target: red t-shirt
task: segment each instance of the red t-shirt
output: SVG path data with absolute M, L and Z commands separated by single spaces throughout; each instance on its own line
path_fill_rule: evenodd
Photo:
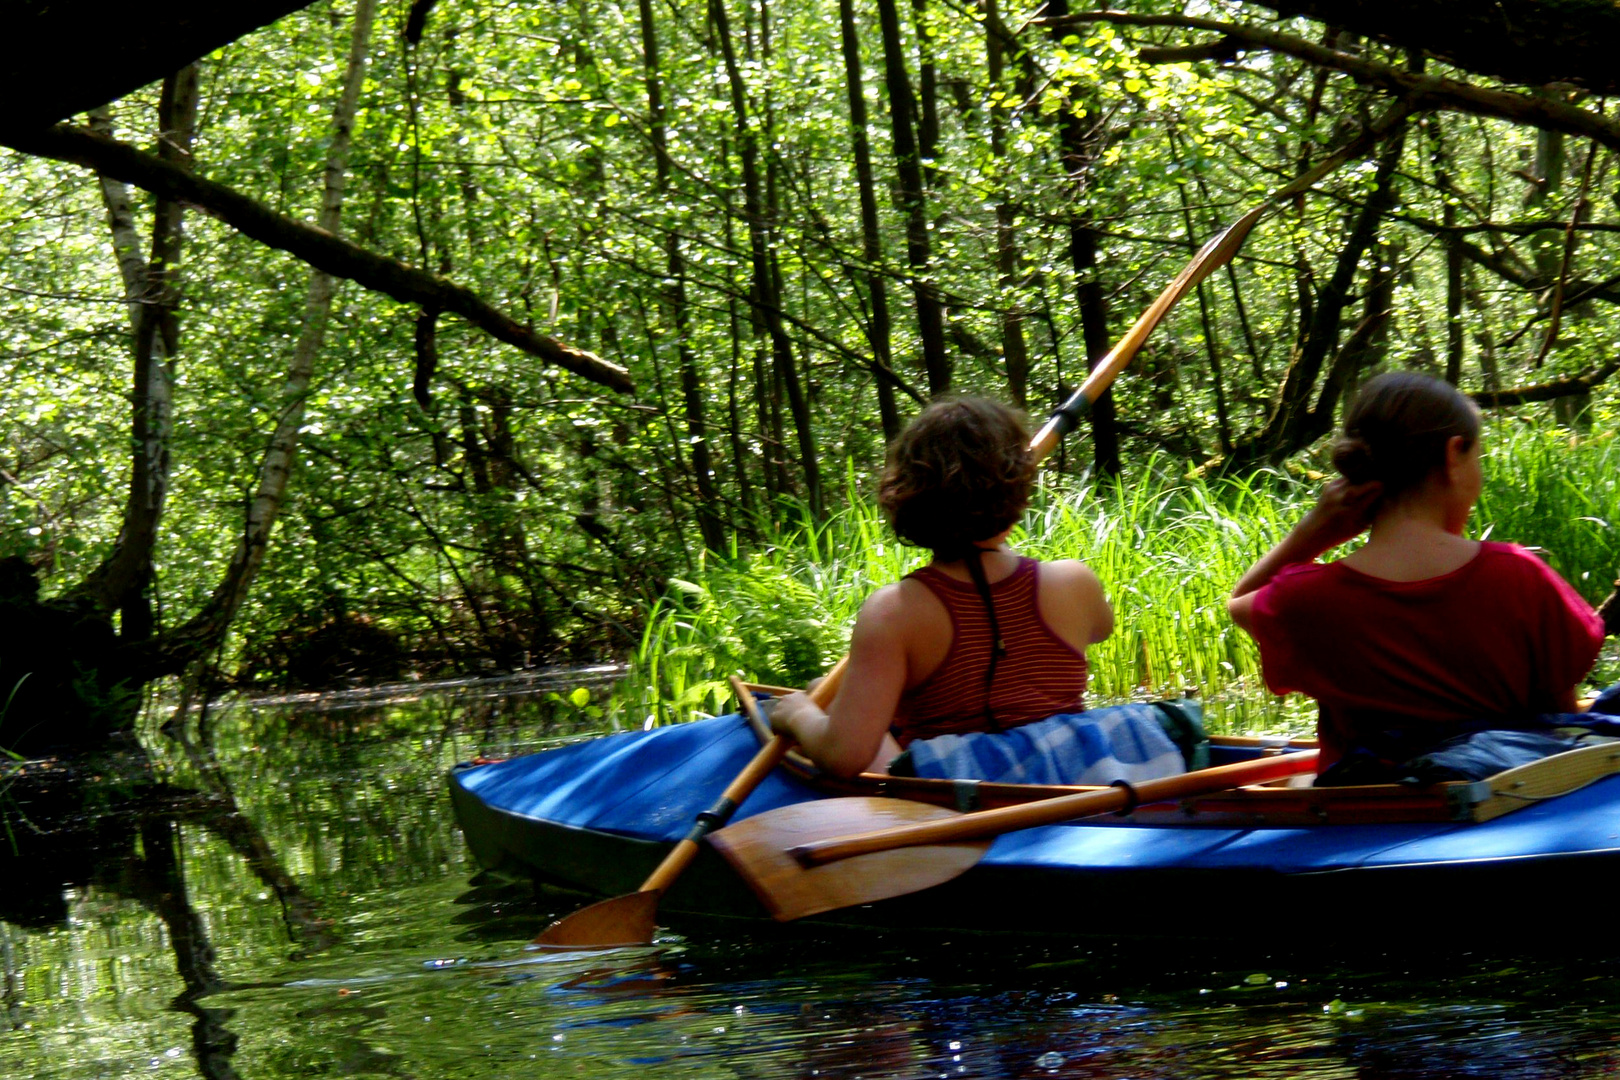
M 1604 627 L 1588 603 L 1535 555 L 1517 545 L 1485 542 L 1471 561 L 1447 575 L 1410 583 L 1371 577 L 1338 562 L 1296 564 L 1285 568 L 1254 596 L 1251 631 L 1260 648 L 1264 677 L 1274 693 L 1303 692 L 1321 705 L 1322 768 L 1329 766 L 1361 733 L 1434 725 L 1437 740 L 1445 737 L 1445 727 L 1548 711 L 1589 669 L 1603 643 Z

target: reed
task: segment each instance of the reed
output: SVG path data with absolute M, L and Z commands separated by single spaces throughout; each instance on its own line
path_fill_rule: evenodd
M 1215 481 L 1183 474 L 1178 463 L 1158 458 L 1135 468 L 1129 482 L 1077 482 L 1061 478 L 1045 481 L 1013 542 L 1018 550 L 1042 559 L 1080 558 L 1092 565 L 1104 583 L 1117 615 L 1115 635 L 1090 650 L 1090 700 L 1100 703 L 1196 692 L 1203 700 L 1210 729 L 1219 733 L 1304 732 L 1314 723 L 1314 704 L 1297 696 L 1280 700 L 1265 690 L 1254 643 L 1226 617 L 1225 600 L 1233 582 L 1306 511 L 1322 478 L 1304 466 Z M 734 671 L 761 682 L 798 686 L 827 668 L 845 651 L 849 627 L 865 595 L 922 562 L 926 553 L 899 545 L 852 477 L 846 507 L 819 525 L 802 514 L 760 551 L 737 560 L 705 562 L 691 579 L 677 582 L 648 616 L 646 634 L 614 704 L 622 723 L 661 724 L 729 707 L 725 675 Z M 1544 550 L 1551 563 L 1595 603 L 1620 568 L 1620 440 L 1609 437 L 1578 438 L 1561 428 L 1507 422 L 1487 432 L 1484 491 L 1472 525 L 1476 536 L 1511 540 Z M 1597 675 L 1620 678 L 1620 667 L 1611 656 Z

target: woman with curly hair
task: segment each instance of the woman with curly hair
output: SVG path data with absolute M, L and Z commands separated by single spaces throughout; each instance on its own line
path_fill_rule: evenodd
M 1008 535 L 1026 507 L 1035 472 L 1024 425 L 1016 412 L 988 398 L 952 397 L 929 405 L 891 445 L 879 490 L 879 504 L 902 542 L 926 548 L 934 555 L 930 563 L 867 597 L 855 621 L 846 676 L 826 713 L 800 693 L 783 698 L 772 711 L 772 727 L 791 736 L 819 766 L 837 775 L 887 771 L 888 763 L 914 740 L 948 734 L 1006 730 L 1057 714 L 1081 712 L 1087 679 L 1086 647 L 1109 636 L 1114 618 L 1095 573 L 1076 559 L 1043 563 L 1018 555 L 1006 545 Z

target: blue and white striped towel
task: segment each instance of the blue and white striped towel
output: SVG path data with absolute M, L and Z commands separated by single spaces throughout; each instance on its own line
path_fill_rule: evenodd
M 1161 725 L 1158 710 L 1152 705 L 1136 703 L 1094 709 L 1078 714 L 1062 714 L 1002 732 L 942 736 L 910 743 L 908 774 L 931 778 L 972 779 L 995 782 L 1046 784 L 1106 785 L 1118 780 L 1134 783 L 1186 772 L 1185 758 Z

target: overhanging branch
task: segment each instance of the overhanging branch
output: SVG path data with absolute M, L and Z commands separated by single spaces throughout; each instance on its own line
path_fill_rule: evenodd
M 1606 364 L 1584 375 L 1501 391 L 1479 391 L 1468 395 L 1482 408 L 1493 408 L 1548 401 L 1588 393 L 1620 370 L 1620 360 L 1612 360 Z
M 1425 52 L 1465 70 L 1527 86 L 1559 81 L 1574 81 L 1601 95 L 1620 91 L 1620 72 L 1613 60 L 1620 47 L 1620 6 L 1612 0 L 1335 0 L 1257 0 L 1284 16 L 1301 16 L 1335 27 Z
M 191 204 L 255 240 L 291 254 L 318 269 L 405 302 L 458 315 L 499 340 L 606 387 L 625 393 L 634 389 L 624 368 L 550 337 L 536 333 L 494 308 L 471 290 L 439 276 L 375 253 L 320 229 L 282 215 L 234 189 L 187 172 L 146 152 L 75 126 L 60 124 L 46 130 L 8 136 L 6 144 L 24 153 L 80 165 L 170 199 Z
M 217 49 L 308 4 L 311 0 L 234 0 L 230 3 L 198 3 L 193 0 L 148 0 L 137 13 L 107 0 L 27 0 L 4 4 L 7 62 L 0 66 L 0 99 L 8 103 L 0 117 L 0 129 L 10 133 L 41 130 L 53 123 L 90 110 L 164 78 Z
M 1146 15 L 1114 10 L 1103 10 L 1038 21 L 1047 26 L 1081 25 L 1098 22 L 1132 26 L 1159 27 L 1201 31 L 1223 35 L 1227 44 L 1285 54 L 1325 69 L 1341 71 L 1360 82 L 1380 87 L 1399 95 L 1416 109 L 1442 109 L 1491 117 L 1594 140 L 1611 149 L 1620 150 L 1620 123 L 1552 96 L 1533 96 L 1483 87 L 1451 78 L 1414 72 L 1350 54 L 1291 35 L 1263 28 L 1199 17 Z

